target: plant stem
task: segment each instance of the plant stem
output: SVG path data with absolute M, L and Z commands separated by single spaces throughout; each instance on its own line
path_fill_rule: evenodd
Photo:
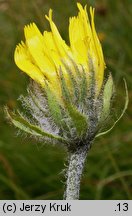
M 67 172 L 67 176 L 66 189 L 64 196 L 66 200 L 77 200 L 79 199 L 80 183 L 83 170 L 85 161 L 90 145 L 83 145 L 85 146 L 81 146 L 78 150 L 73 153 L 70 154 L 69 164 Z

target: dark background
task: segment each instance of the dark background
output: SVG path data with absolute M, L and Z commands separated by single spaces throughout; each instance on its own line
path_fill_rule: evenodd
M 66 158 L 66 151 L 62 148 L 58 146 L 41 145 L 27 137 L 17 136 L 17 132 L 15 128 L 10 126 L 6 121 L 3 112 L 3 106 L 7 104 L 12 109 L 17 106 L 17 99 L 20 94 L 24 94 L 29 80 L 27 76 L 21 72 L 15 65 L 13 56 L 16 44 L 24 38 L 23 33 L 23 29 L 24 25 L 34 21 L 42 31 L 49 30 L 49 25 L 44 16 L 51 7 L 54 10 L 53 15 L 59 30 L 64 39 L 68 42 L 68 21 L 69 17 L 77 14 L 76 0 L 24 0 L 20 1 L 16 0 L 0 0 L 0 199 L 63 199 L 64 180 L 62 171 L 67 163 Z M 118 124 L 109 134 L 97 139 L 92 148 L 89 154 L 82 180 L 81 189 L 81 199 L 132 199 L 132 135 L 131 131 L 132 127 L 131 117 L 132 111 L 132 105 L 129 101 L 129 106 L 126 113 Z M 93 0 L 85 1 L 82 0 L 81 3 L 91 5 L 96 8 L 95 22 L 97 31 L 102 43 L 107 68 L 106 72 L 111 71 L 113 76 L 120 96 L 117 102 L 119 110 L 123 105 L 125 98 L 124 88 L 122 84 L 122 79 L 124 76 L 127 81 L 129 92 L 129 99 L 131 102 L 132 94 L 132 37 L 132 5 L 131 0 Z

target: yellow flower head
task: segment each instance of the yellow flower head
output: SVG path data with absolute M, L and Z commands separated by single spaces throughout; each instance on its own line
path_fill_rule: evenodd
M 18 110 L 13 112 L 7 108 L 5 110 L 8 120 L 16 127 L 23 131 L 36 140 L 48 144 L 55 144 L 67 148 L 69 165 L 67 169 L 66 178 L 67 176 L 66 189 L 64 195 L 65 200 L 75 200 L 79 199 L 80 180 L 87 154 L 95 138 L 101 136 L 110 132 L 122 117 L 128 105 L 128 94 L 126 82 L 125 81 L 126 99 L 124 108 L 118 119 L 115 120 L 115 114 L 111 119 L 114 106 L 113 101 L 115 90 L 113 79 L 111 74 L 104 79 L 104 74 L 105 64 L 101 45 L 98 38 L 95 28 L 94 19 L 94 9 L 90 6 L 90 20 L 85 5 L 84 9 L 81 4 L 77 2 L 77 6 L 79 11 L 77 17 L 71 17 L 69 21 L 69 46 L 63 40 L 52 18 L 52 9 L 49 10 L 49 14 L 46 18 L 50 24 L 51 32 L 46 31 L 42 34 L 34 23 L 24 27 L 25 43 L 21 42 L 16 48 L 14 57 L 17 66 L 34 80 L 28 87 L 26 96 L 21 95 L 19 99 L 22 108 L 22 112 Z M 105 129 L 110 122 L 113 122 L 109 129 Z M 100 32 L 99 37 L 103 39 L 104 35 Z
M 67 65 L 71 70 L 75 77 L 75 74 L 73 66 L 73 62 L 75 63 L 80 71 L 81 73 L 82 67 L 85 69 L 87 79 L 89 79 L 91 72 L 91 63 L 94 70 L 94 74 L 96 83 L 96 91 L 99 92 L 103 82 L 105 64 L 101 45 L 98 38 L 95 28 L 94 21 L 94 9 L 90 6 L 90 21 L 88 16 L 86 7 L 86 5 L 84 9 L 81 4 L 77 2 L 77 6 L 79 11 L 77 17 L 71 17 L 69 21 L 69 35 L 70 45 L 68 46 L 62 38 L 55 24 L 52 19 L 52 9 L 49 10 L 49 16 L 46 16 L 46 18 L 49 22 L 51 30 L 50 32 L 44 31 L 43 35 L 37 27 L 35 23 L 25 26 L 24 30 L 25 38 L 25 42 L 26 43 L 22 42 L 16 47 L 14 56 L 16 65 L 24 72 L 28 74 L 33 80 L 45 87 L 45 82 L 48 82 L 51 88 L 56 95 L 60 97 L 60 91 L 59 74 L 60 68 L 68 84 L 69 83 L 68 78 L 67 71 L 64 65 Z

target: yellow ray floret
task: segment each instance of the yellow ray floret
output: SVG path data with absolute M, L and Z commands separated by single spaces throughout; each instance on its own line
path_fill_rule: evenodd
M 91 22 L 90 24 L 86 8 L 86 5 L 84 9 L 80 3 L 77 3 L 77 4 L 79 11 L 78 15 L 79 16 L 70 18 L 69 29 L 69 31 L 70 43 L 73 54 L 77 62 L 83 64 L 84 66 L 87 62 L 88 64 L 88 76 L 90 72 L 90 63 L 88 60 L 88 55 L 91 60 L 92 60 L 95 74 L 96 84 L 97 82 L 98 92 L 101 87 L 104 75 L 104 69 L 105 65 L 103 55 L 102 48 L 97 36 L 94 23 L 94 9 L 90 8 Z
M 17 46 L 15 50 L 14 56 L 15 62 L 17 66 L 34 80 L 39 83 L 43 86 L 44 86 L 44 78 L 43 73 L 39 69 L 33 62 L 29 53 L 28 52 L 26 45 L 22 42 L 20 43 L 22 44 L 17 45 Z
M 93 36 L 93 40 L 95 45 L 96 51 L 98 62 L 98 72 L 96 73 L 97 75 L 96 79 L 97 79 L 99 86 L 100 89 L 103 81 L 104 75 L 105 64 L 103 54 L 102 48 L 100 43 L 95 29 L 94 18 L 94 8 L 93 10 L 90 6 L 91 22 Z
M 50 8 L 49 12 L 49 16 L 50 17 L 46 16 L 46 19 L 49 21 L 52 34 L 54 43 L 58 52 L 61 57 L 63 57 L 67 54 L 65 53 L 68 52 L 69 48 L 66 44 L 64 40 L 62 38 L 57 28 L 52 19 L 52 11 Z
M 43 44 L 43 36 L 40 32 L 36 25 L 34 23 L 25 27 L 24 30 L 26 41 L 27 46 L 31 55 L 38 66 L 44 75 L 48 77 L 50 79 L 52 79 L 52 75 L 53 77 L 55 74 L 55 70 L 54 66 L 50 60 L 51 59 L 47 57 L 45 51 L 44 53 Z
M 54 42 L 53 36 L 52 32 L 50 32 L 44 31 L 43 38 L 43 48 L 47 54 L 48 58 L 52 61 L 52 64 L 54 64 L 55 68 L 59 68 L 61 65 L 62 64 L 59 52 L 58 51 Z

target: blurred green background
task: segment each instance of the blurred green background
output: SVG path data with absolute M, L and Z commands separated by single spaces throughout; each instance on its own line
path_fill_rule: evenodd
M 3 112 L 3 107 L 6 103 L 12 109 L 17 106 L 17 99 L 20 94 L 24 94 L 29 80 L 27 76 L 20 72 L 14 62 L 13 55 L 16 44 L 24 38 L 23 33 L 23 29 L 24 25 L 34 21 L 42 31 L 50 28 L 43 15 L 48 14 L 49 7 L 54 10 L 54 19 L 64 39 L 68 42 L 68 21 L 69 17 L 77 14 L 76 0 L 20 0 L 0 0 L 0 92 L 0 199 L 63 199 L 64 184 L 65 180 L 62 171 L 67 163 L 66 158 L 66 152 L 63 148 L 45 145 L 41 145 L 27 137 L 17 136 L 17 132 L 14 128 L 7 124 Z M 94 144 L 88 156 L 85 169 L 82 180 L 81 189 L 81 195 L 80 199 L 132 199 L 132 120 L 132 105 L 130 102 L 127 111 L 116 127 L 106 136 L 97 139 Z M 118 89 L 120 93 L 120 98 L 117 102 L 119 107 L 123 107 L 125 94 L 122 82 L 123 76 L 127 80 L 129 92 L 129 99 L 132 99 L 132 42 L 132 4 L 131 0 L 84 0 L 80 1 L 83 5 L 87 4 L 96 7 L 96 13 L 95 20 L 97 30 L 102 43 L 105 59 L 107 66 L 107 71 L 111 71 L 114 77 Z

